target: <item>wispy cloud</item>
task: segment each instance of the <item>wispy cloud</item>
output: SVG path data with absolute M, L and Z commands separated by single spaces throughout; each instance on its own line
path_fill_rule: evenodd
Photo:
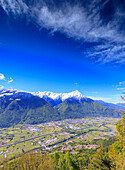
M 27 13 L 28 9 L 27 5 L 21 0 L 0 0 L 0 4 L 7 14 L 9 14 L 11 12 L 16 15 L 19 14 Z
M 1 82 L 0 89 L 5 87 L 3 86 L 13 82 L 13 78 L 11 76 L 10 78 L 6 77 L 5 76 L 4 74 L 0 73 L 0 80 Z
M 123 22 L 125 19 L 124 11 L 122 5 L 123 4 L 119 4 L 115 1 L 107 0 L 103 4 L 101 0 L 96 0 L 90 1 L 92 0 L 85 1 L 83 0 L 83 4 L 79 1 L 76 3 L 71 4 L 69 1 L 65 1 L 56 7 L 57 1 L 52 0 L 48 2 L 47 0 L 39 0 L 31 1 L 28 5 L 27 1 L 17 0 L 0 0 L 0 4 L 4 10 L 7 14 L 12 13 L 15 15 L 26 15 L 30 20 L 34 22 L 38 25 L 40 29 L 45 28 L 53 32 L 57 31 L 63 33 L 69 37 L 85 42 L 90 43 L 94 43 L 98 44 L 91 48 L 86 49 L 84 54 L 100 63 L 115 63 L 119 64 L 120 63 L 125 64 L 125 38 L 124 40 L 125 33 L 123 27 Z M 106 14 L 106 9 L 110 7 L 108 6 L 112 6 L 114 12 Z
M 94 3 L 90 3 L 89 7 L 90 9 L 84 7 L 79 4 L 72 6 L 68 4 L 67 3 L 60 8 L 58 10 L 58 8 L 53 10 L 51 9 L 47 6 L 42 6 L 38 8 L 34 8 L 35 16 L 37 16 L 37 21 L 41 27 L 45 27 L 49 29 L 52 29 L 52 31 L 59 31 L 64 33 L 71 37 L 75 37 L 77 39 L 81 39 L 88 42 L 96 42 L 102 39 L 109 41 L 112 41 L 119 42 L 124 40 L 122 36 L 118 31 L 116 27 L 113 27 L 116 21 L 113 21 L 106 24 L 103 24 L 101 19 L 100 12 L 100 7 L 96 7 L 101 5 L 99 0 L 98 1 Z
M 13 82 L 13 80 L 11 76 L 10 79 L 8 82 L 9 83 Z
M 5 78 L 4 74 L 0 73 L 0 80 L 5 80 Z
M 87 51 L 86 54 L 88 54 L 88 57 L 92 57 L 90 58 L 95 59 L 96 57 L 96 62 L 101 63 L 107 63 L 111 62 L 109 63 L 121 64 L 125 64 L 125 45 L 123 44 L 113 44 L 115 43 L 111 44 L 110 43 L 108 44 L 100 45 L 96 46 L 93 48 L 91 48 L 91 49 L 91 53 L 89 50 L 90 50 L 89 48 L 88 53 Z
M 108 101 L 112 99 L 110 98 L 98 97 L 88 96 L 86 97 L 90 98 L 94 100 L 97 100 Z
M 118 85 L 116 85 L 116 89 L 119 90 L 125 90 L 125 81 L 121 82 L 120 81 Z
M 0 85 L 0 89 L 3 89 L 5 87 L 2 85 Z

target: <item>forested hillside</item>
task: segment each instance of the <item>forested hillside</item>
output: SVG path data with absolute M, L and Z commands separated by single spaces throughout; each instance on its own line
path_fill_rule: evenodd
M 60 120 L 72 118 L 72 119 L 76 118 L 95 117 L 120 117 L 120 115 L 117 111 L 97 103 L 94 101 L 90 99 L 86 100 L 81 100 L 79 101 L 71 98 L 66 100 L 58 105 L 54 107 L 49 103 L 43 99 L 37 96 L 31 95 L 33 94 L 23 93 L 18 93 L 18 95 L 14 96 L 5 96 L 0 98 L 0 127 L 9 127 L 20 123 L 35 124 L 39 124 L 45 122 Z
M 18 96 L 17 94 L 14 96 L 5 96 L 0 98 L 0 127 L 7 127 L 20 123 L 35 124 L 46 122 L 54 120 L 59 120 L 59 115 L 53 107 L 47 102 L 43 99 L 33 95 L 26 93 L 18 93 Z
M 118 117 L 120 116 L 119 112 L 116 111 L 112 109 L 107 107 L 100 104 L 99 104 L 93 100 L 91 99 L 83 99 L 79 101 L 77 100 L 75 100 L 71 98 L 66 100 L 60 104 L 54 107 L 60 114 L 61 118 L 61 119 L 74 118 L 92 117 L 101 117 L 99 116 L 106 117 Z

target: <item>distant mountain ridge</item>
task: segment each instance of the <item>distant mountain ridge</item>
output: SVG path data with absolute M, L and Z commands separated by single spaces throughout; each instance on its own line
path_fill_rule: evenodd
M 45 99 L 46 101 L 50 102 L 53 106 L 61 103 L 70 98 L 74 98 L 76 100 L 81 100 L 83 98 L 87 98 L 85 97 L 77 90 L 74 91 L 69 93 L 55 93 L 46 91 L 44 92 L 39 92 L 41 91 L 34 93 L 32 93 L 32 94 L 40 97 Z
M 71 98 L 68 99 L 56 106 L 54 108 L 60 113 L 61 119 L 65 119 L 69 118 L 68 119 L 73 117 L 74 118 L 91 117 L 118 117 L 120 116 L 119 113 L 118 113 L 112 109 L 107 107 L 100 104 L 99 104 L 93 100 L 88 98 L 89 99 L 84 99 L 84 98 L 78 101 L 79 100 L 74 100 Z
M 54 106 L 59 104 L 70 98 L 74 98 L 75 100 L 79 100 L 79 101 L 83 99 L 85 100 L 89 100 L 89 99 L 94 101 L 104 106 L 114 109 L 125 109 L 125 104 L 121 103 L 116 104 L 105 102 L 101 100 L 94 100 L 84 96 L 77 90 L 74 91 L 69 93 L 55 93 L 47 91 L 43 92 L 39 91 L 40 92 L 32 93 L 32 94 L 36 95 L 44 99 L 48 102 Z
M 41 92 L 43 91 L 33 92 L 21 91 L 15 90 L 11 88 L 7 89 L 0 89 L 0 97 L 5 96 L 9 96 L 14 95 L 18 93 L 22 93 L 21 92 L 28 94 L 31 94 L 35 96 L 37 96 L 41 98 L 42 98 L 48 102 L 55 104 L 57 103 L 57 104 L 61 103 L 70 98 L 75 98 L 73 99 L 78 100 L 80 101 L 82 99 L 89 99 L 91 98 L 86 97 L 83 95 L 77 90 L 73 91 L 74 92 L 64 93 L 56 93 L 48 91 Z M 98 103 L 111 108 L 124 108 L 125 106 L 125 104 L 123 103 L 118 103 L 116 104 L 105 102 L 101 100 L 95 100 L 91 99 L 91 100 L 92 100 Z
M 89 98 L 83 96 L 80 92 L 76 91 L 69 93 L 62 93 L 42 92 L 32 93 L 23 91 L 19 91 L 11 89 L 2 89 L 4 90 L 0 90 L 0 127 L 7 127 L 11 126 L 15 124 L 22 123 L 36 124 L 46 122 L 59 120 L 71 118 L 75 118 L 94 117 L 104 117 L 120 117 L 120 114 L 113 107 L 109 107 L 108 104 L 101 102 L 95 101 Z
M 44 92 L 40 92 L 40 91 L 36 93 L 33 94 L 40 96 L 39 97 L 47 96 L 52 99 L 54 100 L 59 99 L 59 98 L 63 101 L 69 98 L 74 98 L 80 100 L 82 98 L 86 98 L 77 90 L 74 91 L 69 93 L 55 93 L 46 91 Z
M 108 103 L 101 100 L 95 100 L 95 102 L 96 102 L 107 107 L 114 109 L 123 109 L 124 111 L 125 107 L 125 104 L 121 103 L 114 104 L 112 103 Z

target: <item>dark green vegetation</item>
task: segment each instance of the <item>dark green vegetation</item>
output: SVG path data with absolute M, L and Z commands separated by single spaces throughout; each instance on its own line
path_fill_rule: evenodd
M 56 110 L 60 113 L 61 119 L 74 118 L 93 117 L 119 117 L 119 114 L 115 111 L 112 109 L 97 103 L 94 101 L 90 99 L 83 99 L 79 101 L 77 100 L 69 99 L 67 100 L 66 100 L 62 103 L 56 106 L 55 107 Z
M 53 120 L 57 120 L 59 119 L 59 115 L 50 104 L 45 101 L 45 100 L 33 95 L 25 93 L 18 93 L 18 99 L 17 96 L 14 96 L 12 100 L 10 96 L 7 96 L 0 98 L 0 126 L 3 127 L 7 127 L 20 123 L 36 124 Z
M 0 97 L 0 127 L 9 127 L 16 124 L 21 123 L 36 124 L 40 123 L 47 122 L 72 118 L 96 117 L 119 117 L 119 113 L 112 109 L 97 103 L 94 101 L 90 99 L 81 99 L 80 101 L 72 98 L 67 100 L 66 100 L 58 105 L 54 106 L 54 107 L 49 103 L 43 99 L 37 96 L 35 96 L 31 94 L 23 92 L 19 92 L 12 95 L 11 95 Z

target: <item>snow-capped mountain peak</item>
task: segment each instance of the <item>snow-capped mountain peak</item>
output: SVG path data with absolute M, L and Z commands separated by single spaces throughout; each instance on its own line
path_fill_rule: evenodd
M 9 89 L 0 89 L 0 97 L 11 96 L 15 97 L 22 96 L 25 98 L 25 97 L 29 97 L 33 95 L 29 92 L 23 91 L 19 91 L 12 88 L 7 88 Z
M 79 100 L 83 98 L 86 98 L 77 90 L 74 91 L 69 93 L 56 93 L 47 91 L 41 92 L 41 91 L 34 93 L 33 94 L 38 96 L 42 98 L 44 97 L 48 97 L 54 100 L 61 99 L 63 101 L 64 101 L 69 98 L 75 98 Z
M 71 98 L 75 99 L 80 100 L 83 98 L 87 98 L 85 97 L 77 90 L 74 91 L 69 93 L 56 93 L 48 91 L 40 92 L 42 91 L 36 92 L 32 92 L 18 91 L 11 88 L 9 89 L 1 89 L 0 92 L 0 97 L 9 96 L 16 96 L 18 99 L 18 96 L 22 96 L 23 95 L 25 97 L 27 97 L 31 95 L 40 96 L 38 97 L 45 99 L 46 101 L 48 97 L 49 98 L 55 101 L 57 101 L 58 99 L 59 103 L 65 101 L 67 99 Z
M 84 98 L 84 96 L 77 90 L 74 91 L 69 93 L 63 93 L 62 96 L 62 101 L 63 101 L 69 98 L 75 98 L 79 100 L 82 98 Z
M 4 96 L 8 96 L 12 95 L 18 91 L 11 88 L 8 89 L 1 89 L 0 92 L 0 97 Z

